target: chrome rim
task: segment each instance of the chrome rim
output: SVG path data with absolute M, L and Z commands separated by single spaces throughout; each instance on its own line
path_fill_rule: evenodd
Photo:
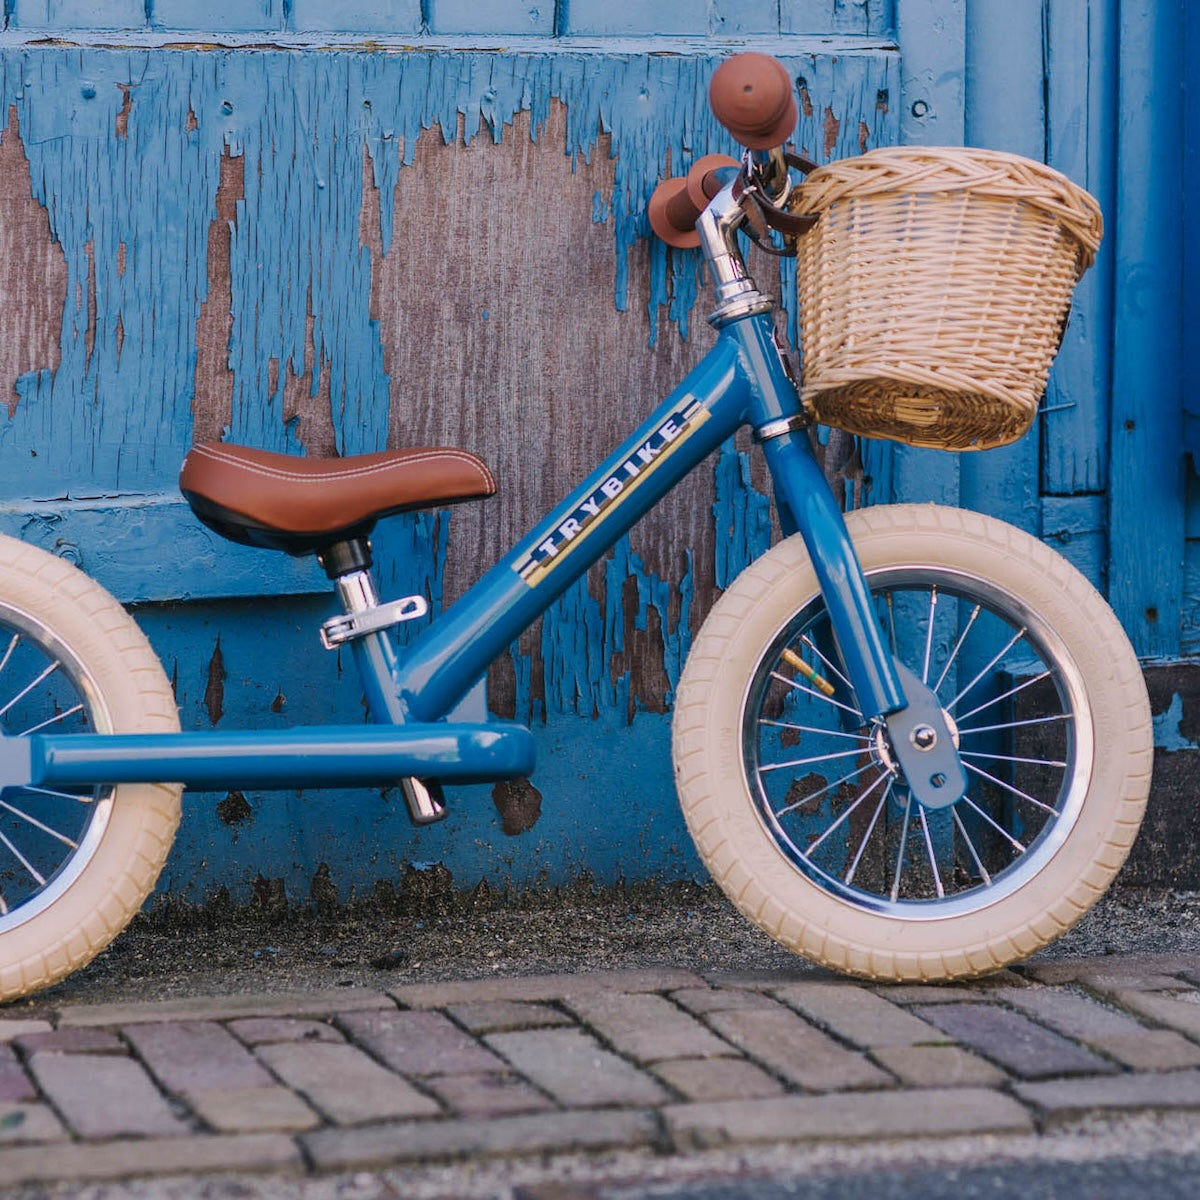
M 95 856 L 111 815 L 115 791 L 110 786 L 70 792 L 17 784 L 0 787 L 0 933 L 6 932 L 42 913 L 69 889 Z M 33 615 L 4 604 L 0 608 L 0 735 L 19 738 L 41 733 L 112 732 L 112 719 L 89 672 L 67 646 Z
M 950 568 L 913 564 L 866 573 L 884 633 L 894 654 L 934 690 L 950 722 L 971 784 L 963 798 L 949 809 L 927 810 L 913 798 L 889 748 L 885 727 L 864 717 L 841 664 L 822 599 L 817 596 L 776 634 L 752 678 L 743 701 L 742 742 L 745 775 L 761 819 L 778 848 L 798 870 L 831 894 L 861 909 L 911 920 L 942 919 L 982 909 L 1021 888 L 1048 863 L 1078 821 L 1093 764 L 1093 720 L 1082 677 L 1060 637 L 1018 597 L 992 581 Z

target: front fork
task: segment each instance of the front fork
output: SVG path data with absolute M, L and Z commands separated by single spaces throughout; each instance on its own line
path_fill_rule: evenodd
M 803 537 L 825 601 L 836 640 L 862 714 L 885 721 L 894 756 L 918 802 L 930 809 L 947 807 L 963 797 L 968 781 L 942 708 L 932 690 L 896 660 L 887 645 L 866 580 L 850 540 L 845 521 L 811 449 L 806 430 L 782 421 L 778 432 L 759 432 L 762 448 L 774 482 L 777 498 L 788 510 L 780 515 L 785 528 L 793 525 Z

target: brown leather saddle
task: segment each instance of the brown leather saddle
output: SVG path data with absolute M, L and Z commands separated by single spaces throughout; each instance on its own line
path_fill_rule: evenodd
M 314 553 L 337 543 L 367 537 L 378 519 L 392 513 L 486 497 L 496 493 L 495 480 L 483 461 L 466 450 L 447 447 L 411 448 L 337 459 L 299 458 L 221 442 L 195 445 L 186 456 L 180 474 L 180 489 L 197 516 L 222 536 L 239 543 L 286 551 L 294 555 Z

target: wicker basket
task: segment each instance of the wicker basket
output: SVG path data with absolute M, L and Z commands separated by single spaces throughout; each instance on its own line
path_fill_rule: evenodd
M 798 283 L 804 366 L 803 401 L 819 422 L 860 434 L 942 449 L 986 449 L 1016 440 L 1032 425 L 1061 336 L 1076 281 L 1093 260 L 1102 236 L 1102 217 L 1095 199 L 1053 169 L 1016 155 L 975 149 L 902 147 L 876 150 L 817 169 L 793 195 L 793 211 L 820 215 L 813 228 L 798 239 Z

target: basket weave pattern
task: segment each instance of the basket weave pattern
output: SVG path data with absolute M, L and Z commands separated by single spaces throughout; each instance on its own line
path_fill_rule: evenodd
M 803 401 L 819 422 L 860 434 L 942 449 L 983 449 L 1009 443 L 1024 434 L 1034 420 L 1078 278 L 1092 262 L 1102 236 L 1102 217 L 1094 198 L 1053 169 L 1016 155 L 975 149 L 902 147 L 875 151 L 820 168 L 793 194 L 792 209 L 820 217 L 798 243 L 798 283 L 804 365 Z

